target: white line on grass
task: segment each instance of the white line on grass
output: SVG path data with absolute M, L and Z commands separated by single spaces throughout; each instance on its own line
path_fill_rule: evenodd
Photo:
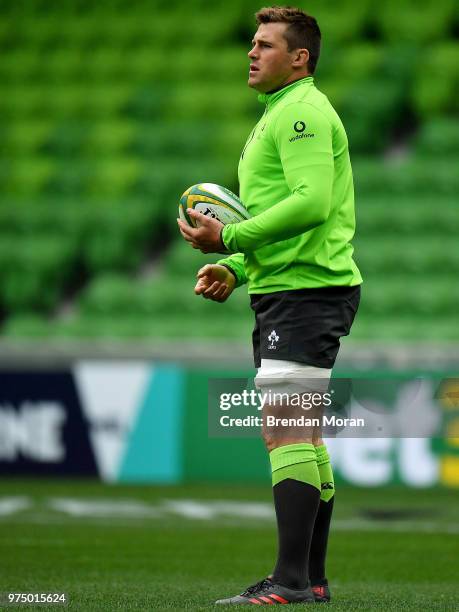
M 22 496 L 15 497 L 6 497 L 0 498 L 0 516 L 6 516 L 10 515 L 15 514 L 28 508 L 32 506 L 32 501 L 30 498 Z
M 53 524 L 67 524 L 74 519 L 82 519 L 88 524 L 101 522 L 107 526 L 154 526 L 156 519 L 172 521 L 178 517 L 194 521 L 217 523 L 221 526 L 262 527 L 275 520 L 272 504 L 263 502 L 183 499 L 162 499 L 154 505 L 139 500 L 115 500 L 107 498 L 100 499 L 54 498 L 48 499 L 43 505 L 26 497 L 0 497 L 0 518 L 18 523 Z M 459 524 L 433 521 L 404 520 L 388 521 L 359 518 L 333 519 L 333 527 L 335 531 L 348 532 L 369 531 L 373 532 L 459 534 Z M 103 520 L 107 518 L 111 518 L 109 522 Z M 30 512 L 23 513 L 24 509 Z

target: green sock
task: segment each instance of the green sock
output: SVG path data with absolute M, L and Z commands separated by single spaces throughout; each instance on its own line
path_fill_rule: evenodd
M 294 479 L 316 487 L 320 492 L 321 488 L 321 482 L 316 457 L 316 452 L 313 444 L 303 443 L 291 444 L 279 447 L 270 452 L 270 457 L 272 472 L 272 482 L 273 486 L 286 479 Z
M 316 457 L 321 486 L 321 500 L 327 502 L 334 496 L 335 492 L 333 471 L 331 466 L 329 454 L 325 445 L 322 445 L 315 447 Z

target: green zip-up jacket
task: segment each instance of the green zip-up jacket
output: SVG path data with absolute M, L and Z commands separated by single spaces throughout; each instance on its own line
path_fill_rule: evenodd
M 238 171 L 240 187 L 240 198 L 253 218 L 225 226 L 221 236 L 225 246 L 232 255 L 217 262 L 230 267 L 236 275 L 238 286 L 248 282 L 249 294 L 260 294 L 294 289 L 357 285 L 363 282 L 354 260 L 351 242 L 355 229 L 353 180 L 346 133 L 340 119 L 328 100 L 315 86 L 312 77 L 306 77 L 270 94 L 259 94 L 259 100 L 266 103 L 265 112 L 249 136 L 241 155 Z

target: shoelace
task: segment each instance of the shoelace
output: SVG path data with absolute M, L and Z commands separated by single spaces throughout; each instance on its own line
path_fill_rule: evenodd
M 241 595 L 243 596 L 247 596 L 252 594 L 256 592 L 262 591 L 272 586 L 272 582 L 270 579 L 266 578 L 247 588 Z

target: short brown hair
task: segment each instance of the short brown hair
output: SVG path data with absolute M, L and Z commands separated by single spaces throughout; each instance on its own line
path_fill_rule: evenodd
M 269 23 L 284 23 L 289 24 L 285 32 L 285 37 L 289 51 L 299 48 L 306 48 L 309 52 L 308 70 L 313 75 L 320 55 L 321 37 L 321 33 L 316 19 L 297 8 L 291 7 L 273 6 L 260 9 L 255 15 L 257 25 Z

